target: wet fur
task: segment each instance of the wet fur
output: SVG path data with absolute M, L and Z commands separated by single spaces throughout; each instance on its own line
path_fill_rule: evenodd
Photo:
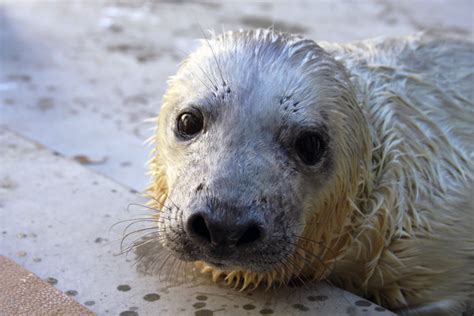
M 309 40 L 265 30 L 251 32 L 231 33 L 204 41 L 198 52 L 191 55 L 183 65 L 206 59 L 210 64 L 202 64 L 203 73 L 218 83 L 226 74 L 218 65 L 225 62 L 224 51 L 247 44 L 257 51 L 259 45 L 270 47 L 274 44 L 286 46 L 274 59 L 291 56 L 301 62 L 290 67 L 309 70 L 313 67 L 332 67 L 338 70 L 321 71 L 320 76 L 335 77 L 334 85 L 348 92 L 337 100 L 346 103 L 345 108 L 326 113 L 331 123 L 328 127 L 335 154 L 333 170 L 324 188 L 314 194 L 314 198 L 305 200 L 302 218 L 292 219 L 303 225 L 301 230 L 294 232 L 297 245 L 287 260 L 279 260 L 271 271 L 261 272 L 220 270 L 203 262 L 196 263 L 205 272 L 211 272 L 215 281 L 222 278 L 240 288 L 255 287 L 261 284 L 285 283 L 298 276 L 326 279 L 348 290 L 371 299 L 391 309 L 401 309 L 401 313 L 448 314 L 462 311 L 474 296 L 474 243 L 472 229 L 474 225 L 473 193 L 474 119 L 473 94 L 474 46 L 470 43 L 421 35 L 394 39 L 380 39 L 344 45 L 320 43 L 324 51 Z M 166 135 L 161 129 L 184 91 L 171 78 L 158 121 L 158 133 L 154 139 L 156 147 L 150 165 L 152 183 L 148 191 L 151 206 L 160 210 L 167 201 L 170 190 L 181 190 L 168 185 L 179 178 L 180 161 L 165 161 L 160 149 L 170 145 Z M 205 80 L 201 83 L 215 89 L 215 96 L 225 98 L 227 87 L 219 85 L 215 87 Z M 308 87 L 324 94 L 323 87 Z M 194 194 L 193 188 L 181 194 Z M 277 181 L 271 175 L 268 181 Z

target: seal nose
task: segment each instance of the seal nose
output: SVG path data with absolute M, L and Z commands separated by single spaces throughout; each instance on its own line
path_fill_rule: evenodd
M 238 247 L 251 244 L 261 239 L 263 234 L 262 230 L 258 224 L 251 220 L 241 223 L 231 223 L 231 225 L 212 219 L 204 213 L 198 213 L 191 216 L 186 223 L 188 235 L 195 241 L 205 243 L 209 243 L 216 247 L 231 246 Z

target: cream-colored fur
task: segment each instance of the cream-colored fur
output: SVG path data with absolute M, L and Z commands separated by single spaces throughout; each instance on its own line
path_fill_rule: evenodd
M 358 91 L 362 108 L 368 120 L 374 144 L 372 151 L 372 187 L 359 206 L 364 215 L 358 218 L 358 234 L 333 276 L 342 285 L 364 295 L 373 296 L 377 302 L 396 308 L 406 305 L 424 304 L 428 300 L 433 302 L 450 301 L 453 309 L 472 298 L 474 282 L 474 207 L 473 203 L 474 105 L 474 46 L 469 43 L 431 38 L 420 35 L 401 39 L 382 39 L 342 46 L 327 44 L 322 46 L 346 66 Z
M 205 272 L 211 272 L 215 281 L 221 278 L 242 289 L 263 284 L 269 286 L 275 282 L 286 282 L 295 277 L 304 275 L 317 279 L 326 279 L 346 289 L 369 298 L 391 309 L 410 308 L 402 312 L 441 313 L 460 312 L 473 297 L 474 289 L 474 171 L 472 159 L 474 155 L 474 45 L 460 41 L 431 38 L 425 34 L 405 38 L 372 40 L 344 45 L 320 43 L 322 47 L 345 67 L 355 89 L 360 109 L 364 117 L 356 120 L 360 147 L 353 161 L 340 162 L 332 191 L 325 192 L 316 211 L 308 205 L 305 231 L 299 245 L 306 251 L 300 251 L 291 258 L 292 265 L 282 265 L 266 273 L 256 273 L 244 271 L 222 271 L 212 268 L 201 262 L 196 263 Z M 160 159 L 160 148 L 156 148 L 150 164 L 152 183 L 148 191 L 152 206 L 158 210 L 167 198 L 166 165 Z M 162 110 L 166 110 L 167 98 L 175 97 L 177 91 L 167 91 Z

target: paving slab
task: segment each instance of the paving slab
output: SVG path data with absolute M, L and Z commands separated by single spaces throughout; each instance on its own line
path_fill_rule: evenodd
M 94 314 L 68 296 L 60 292 L 47 283 L 5 257 L 0 256 L 0 315 L 81 315 L 88 316 Z
M 143 199 L 127 188 L 41 146 L 5 129 L 0 129 L 0 254 L 13 260 L 99 315 L 259 315 L 263 314 L 292 315 L 392 315 L 389 311 L 352 294 L 326 284 L 307 283 L 299 286 L 249 292 L 240 292 L 222 285 L 211 283 L 210 278 L 193 270 L 191 265 L 185 265 L 167 257 L 155 240 L 149 243 L 143 260 L 137 264 L 137 252 L 120 256 L 120 243 L 125 223 L 112 227 L 116 223 L 150 214 L 145 208 L 136 206 L 144 203 Z M 131 241 L 151 232 L 146 230 L 133 236 Z M 161 264 L 156 270 L 150 269 L 153 259 Z M 166 259 L 158 261 L 159 256 Z

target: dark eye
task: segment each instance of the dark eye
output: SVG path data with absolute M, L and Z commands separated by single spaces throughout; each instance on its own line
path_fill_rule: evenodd
M 303 162 L 308 165 L 313 165 L 320 161 L 324 153 L 325 149 L 325 142 L 319 134 L 315 133 L 305 133 L 298 138 L 295 143 L 295 149 L 298 155 Z
M 184 138 L 188 139 L 193 137 L 203 129 L 203 116 L 201 112 L 197 110 L 194 111 L 186 112 L 180 114 L 177 119 L 177 130 L 179 135 Z

